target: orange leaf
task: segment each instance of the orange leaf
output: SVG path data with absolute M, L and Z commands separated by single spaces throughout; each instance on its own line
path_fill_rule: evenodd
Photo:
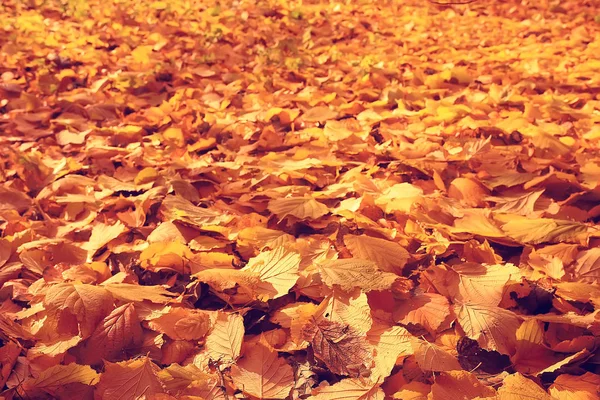
M 433 400 L 464 399 L 471 399 L 493 397 L 496 395 L 496 390 L 482 384 L 473 374 L 466 371 L 450 371 L 443 372 L 437 377 L 431 389 L 431 393 L 428 399 Z
M 97 391 L 101 400 L 153 400 L 157 394 L 163 393 L 163 389 L 158 377 L 159 368 L 147 357 L 142 357 L 137 359 L 115 363 L 106 362 L 104 371 L 97 386 Z
M 276 351 L 272 350 L 263 343 L 259 342 L 245 349 L 243 356 L 231 369 L 231 376 L 236 387 L 248 395 L 263 399 L 265 398 L 274 399 L 283 399 L 287 398 L 294 384 L 294 377 L 292 368 L 283 358 L 279 357 Z
M 100 321 L 110 313 L 113 308 L 113 298 L 109 291 L 101 287 L 83 284 L 70 284 L 66 283 L 52 286 L 49 288 L 44 299 L 44 304 L 47 309 L 55 308 L 61 310 L 68 309 L 77 319 L 81 336 L 85 338 L 90 336 Z
M 22 396 L 28 397 L 32 396 L 34 392 L 42 391 L 51 395 L 64 386 L 69 384 L 76 383 L 87 385 L 94 385 L 98 382 L 99 374 L 87 365 L 80 365 L 72 363 L 67 365 L 58 365 L 48 368 L 43 371 L 35 378 L 30 379 L 24 382 L 22 387 L 18 389 Z
M 366 292 L 374 290 L 381 290 L 390 289 L 395 281 L 402 278 L 395 274 L 387 272 L 381 271 L 373 261 L 351 258 L 349 259 L 342 259 L 326 262 L 319 266 L 319 270 L 323 281 L 330 287 L 337 285 L 343 290 L 348 291 L 359 287 Z
M 381 270 L 401 274 L 403 268 L 410 257 L 409 252 L 399 245 L 399 244 L 382 239 L 371 237 L 364 235 L 360 236 L 350 235 L 344 236 L 344 243 L 355 258 L 369 260 L 375 262 Z
M 584 373 L 586 374 L 580 376 L 568 375 L 559 375 L 549 389 L 550 393 L 554 399 L 563 400 L 594 400 L 598 398 L 600 383 L 600 376 L 589 372 Z
M 175 340 L 198 340 L 204 337 L 211 327 L 211 315 L 206 311 L 177 307 L 167 308 L 164 313 L 157 318 L 148 321 L 148 327 L 153 330 L 163 333 Z
M 415 339 L 412 343 L 415 359 L 420 368 L 426 371 L 445 371 L 460 370 L 462 369 L 456 357 L 454 356 L 435 344 L 426 341 Z
M 142 337 L 142 332 L 139 320 L 133 303 L 129 303 L 121 306 L 112 311 L 97 327 L 92 334 L 84 343 L 80 353 L 81 358 L 87 363 L 94 365 L 100 363 L 103 359 L 110 360 L 123 358 L 126 350 L 140 342 Z
M 367 379 L 353 378 L 346 378 L 330 386 L 320 387 L 314 390 L 313 391 L 313 395 L 309 398 L 316 400 L 340 400 L 344 399 L 363 400 L 382 400 L 385 398 L 385 394 L 378 384 Z
M 498 400 L 516 400 L 529 399 L 550 400 L 553 398 L 548 395 L 544 389 L 531 380 L 519 373 L 508 375 L 503 381 L 503 385 L 498 391 Z
M 284 198 L 271 200 L 268 205 L 269 210 L 279 217 L 280 221 L 284 219 L 288 216 L 293 216 L 301 220 L 310 219 L 312 220 L 317 219 L 329 212 L 329 208 L 325 205 L 317 201 L 311 197 L 290 197 L 288 198 Z
M 448 300 L 443 296 L 433 293 L 424 293 L 426 294 L 417 295 L 399 303 L 396 307 L 394 313 L 395 320 L 403 324 L 414 324 L 422 326 L 432 334 L 436 332 L 443 322 L 450 318 L 450 306 Z
M 457 316 L 457 320 L 468 337 L 474 340 L 477 340 L 481 347 L 488 350 L 495 350 L 503 354 L 512 354 L 515 348 L 516 336 L 516 331 L 520 324 L 519 319 L 513 312 L 498 307 L 470 304 L 454 305 L 454 310 Z

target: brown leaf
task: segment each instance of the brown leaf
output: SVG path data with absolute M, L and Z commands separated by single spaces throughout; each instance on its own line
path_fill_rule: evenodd
M 317 321 L 313 318 L 303 329 L 302 334 L 305 339 L 310 342 L 316 357 L 323 361 L 331 371 L 337 374 L 359 376 L 370 368 L 372 363 L 372 351 L 365 338 L 357 332 L 351 327 L 343 324 L 322 319 Z
M 141 342 L 142 334 L 141 326 L 133 303 L 127 303 L 113 310 L 108 316 L 104 318 L 91 335 L 84 343 L 80 350 L 81 359 L 85 362 L 93 365 L 98 364 L 103 360 L 114 360 L 124 358 L 126 350 Z

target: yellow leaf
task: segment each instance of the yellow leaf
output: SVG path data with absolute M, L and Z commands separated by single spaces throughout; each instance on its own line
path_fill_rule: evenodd
M 493 306 L 497 306 L 501 301 L 505 284 L 510 280 L 517 281 L 521 274 L 520 269 L 512 264 L 483 265 L 475 263 L 463 263 L 451 267 L 452 273 L 449 274 L 449 293 L 457 300 L 464 303 L 479 304 Z
M 167 307 L 162 315 L 147 322 L 149 328 L 158 332 L 165 334 L 174 340 L 199 340 L 205 337 L 212 325 L 211 316 L 209 312 L 201 310 L 192 309 L 188 309 L 180 307 Z
M 541 387 L 531 380 L 519 373 L 515 373 L 507 376 L 503 381 L 502 385 L 498 391 L 498 400 L 521 400 L 525 399 L 546 400 L 551 400 L 554 398 L 549 395 Z
M 150 182 L 154 181 L 159 176 L 157 171 L 156 169 L 151 167 L 147 167 L 140 171 L 137 175 L 134 180 L 135 185 L 141 185 Z
M 111 360 L 123 358 L 124 350 L 140 342 L 142 338 L 142 329 L 134 306 L 131 302 L 121 306 L 112 311 L 97 327 L 89 338 L 83 344 L 80 354 L 81 359 L 87 363 L 93 365 L 98 364 L 103 360 Z
M 577 222 L 544 218 L 539 218 L 533 219 L 520 216 L 507 216 L 504 218 L 507 222 L 502 225 L 502 230 L 511 238 L 521 243 L 534 244 L 538 244 L 546 242 L 557 243 L 585 243 L 588 235 L 586 225 Z
M 285 198 L 271 200 L 268 205 L 268 209 L 276 215 L 282 220 L 290 215 L 302 220 L 307 219 L 317 219 L 329 212 L 329 208 L 325 205 L 317 201 L 311 197 L 291 197 Z
M 420 368 L 426 371 L 445 371 L 460 370 L 462 369 L 456 357 L 449 353 L 447 351 L 433 343 L 430 343 L 424 340 L 412 339 L 412 346 L 415 358 L 415 359 Z
M 243 317 L 238 314 L 228 313 L 220 313 L 215 322 L 211 331 L 206 339 L 206 348 L 210 358 L 226 365 L 230 365 L 239 357 L 245 330 L 244 331 Z
M 577 256 L 573 274 L 574 280 L 589 283 L 596 284 L 600 282 L 600 248 L 593 248 L 580 252 Z
M 413 350 L 411 340 L 413 337 L 405 328 L 398 326 L 389 326 L 378 323 L 367 333 L 367 340 L 375 350 L 374 363 L 374 367 L 369 378 L 373 381 L 377 381 L 380 377 L 382 379 L 390 375 L 399 357 L 403 356 L 405 357 L 413 354 Z
M 309 322 L 303 327 L 302 335 L 305 340 L 309 341 L 316 357 L 324 362 L 331 371 L 337 374 L 346 375 L 362 374 L 371 369 L 373 360 L 372 357 L 372 349 L 370 345 L 366 340 L 364 335 L 350 327 L 344 324 L 323 319 L 319 319 L 311 318 Z
M 368 303 L 367 295 L 358 289 L 349 294 L 334 290 L 333 296 L 329 296 L 319 305 L 318 312 L 315 316 L 342 323 L 352 327 L 359 332 L 365 334 L 370 330 L 373 323 L 371 315 L 371 309 Z
M 376 197 L 375 202 L 378 206 L 382 206 L 386 213 L 392 213 L 396 211 L 407 213 L 409 212 L 412 206 L 423 194 L 422 189 L 404 181 L 403 183 L 396 184 L 385 190 L 383 192 L 381 196 Z
M 83 338 L 89 337 L 99 322 L 111 312 L 113 308 L 113 298 L 109 291 L 104 288 L 96 286 L 84 284 L 74 284 L 65 283 L 52 286 L 47 290 L 44 300 L 44 304 L 46 309 L 50 310 L 54 308 L 61 310 L 67 309 L 77 318 L 80 333 Z
M 185 145 L 185 138 L 182 129 L 174 127 L 169 127 L 162 134 L 164 138 L 167 142 L 176 146 L 181 147 Z
M 190 271 L 187 265 L 188 261 L 192 258 L 193 254 L 186 245 L 179 242 L 159 242 L 157 243 L 152 243 L 140 254 L 139 259 L 141 263 L 141 267 L 152 271 L 173 270 L 183 274 Z
M 258 276 L 261 281 L 253 288 L 258 294 L 258 298 L 264 301 L 285 295 L 294 285 L 299 277 L 298 272 L 301 259 L 300 255 L 283 247 L 278 248 L 260 253 L 257 257 L 250 259 L 247 265 L 239 272 L 249 273 Z
M 511 354 L 514 352 L 516 339 L 516 332 L 520 324 L 519 318 L 511 311 L 498 307 L 473 304 L 454 305 L 454 308 L 458 322 L 469 338 L 477 340 L 481 347 L 487 350 L 495 350 L 503 354 Z
M 101 248 L 120 235 L 128 230 L 126 226 L 119 221 L 114 224 L 97 223 L 92 229 L 92 233 L 88 241 L 82 245 L 82 248 L 88 251 L 87 261 L 91 262 L 95 253 Z
M 516 353 L 510 358 L 518 372 L 529 374 L 537 373 L 558 361 L 554 353 L 544 345 L 544 334 L 542 322 L 532 319 L 523 322 L 516 332 Z
M 153 49 L 153 45 L 142 45 L 144 46 L 139 46 L 134 49 L 131 54 L 133 58 L 134 61 L 143 65 L 150 63 L 150 57 L 152 53 Z

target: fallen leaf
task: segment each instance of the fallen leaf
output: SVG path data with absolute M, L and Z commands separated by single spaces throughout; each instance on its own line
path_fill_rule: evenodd
M 101 399 L 106 400 L 112 399 L 127 400 L 150 400 L 159 394 L 163 392 L 162 386 L 158 378 L 159 367 L 146 357 L 142 357 L 137 359 L 115 363 L 105 362 L 105 372 L 100 376 L 100 380 L 97 385 L 97 391 Z
M 293 386 L 293 371 L 291 366 L 286 363 L 284 359 L 278 356 L 277 352 L 270 349 L 264 344 L 259 342 L 245 349 L 244 353 L 239 362 L 232 367 L 231 376 L 235 385 L 246 394 L 260 398 L 283 399 L 287 398 Z

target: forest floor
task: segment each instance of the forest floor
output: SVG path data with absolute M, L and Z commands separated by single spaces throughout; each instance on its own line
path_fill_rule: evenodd
M 600 8 L 585 0 L 476 1 L 466 5 L 440 5 L 420 0 L 294 1 L 4 0 L 0 6 L 0 387 L 2 399 L 170 400 L 258 399 L 377 400 L 531 399 L 596 400 L 600 383 L 600 228 Z

